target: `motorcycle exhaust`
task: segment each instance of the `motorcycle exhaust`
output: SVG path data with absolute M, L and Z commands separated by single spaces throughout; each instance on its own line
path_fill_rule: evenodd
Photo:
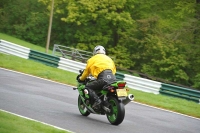
M 122 103 L 125 105 L 134 100 L 134 95 L 132 94 L 130 94 L 126 97 L 127 98 L 123 100 Z

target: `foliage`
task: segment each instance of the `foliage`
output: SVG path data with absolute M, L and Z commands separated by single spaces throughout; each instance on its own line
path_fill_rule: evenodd
M 44 46 L 45 43 L 44 38 L 46 37 L 48 22 L 48 17 L 45 10 L 43 5 L 34 0 L 28 0 L 30 1 L 24 0 L 18 0 L 12 1 L 12 2 L 8 0 L 3 3 L 3 8 L 1 9 L 0 20 L 1 18 L 0 25 L 1 25 L 0 30 L 1 31 L 8 34 L 13 35 L 19 38 L 23 39 L 32 43 Z
M 121 45 L 116 45 L 118 46 L 109 49 L 108 51 L 110 54 L 111 55 L 115 55 L 114 57 L 114 61 L 117 65 L 119 67 L 124 68 L 128 68 L 130 66 L 134 66 L 134 62 L 131 61 L 129 57 L 130 57 L 130 55 L 127 48 L 125 46 Z
M 185 59 L 186 57 L 180 53 L 179 54 L 178 48 L 178 44 L 175 42 L 171 41 L 165 42 L 158 39 L 160 38 L 149 35 L 147 39 L 149 40 L 146 40 L 151 42 L 147 42 L 148 46 L 145 48 L 146 50 L 144 57 L 150 60 L 150 61 L 142 66 L 142 72 L 146 73 L 150 75 L 154 75 L 158 77 L 161 77 L 167 80 L 177 82 L 187 82 L 189 78 L 187 74 L 184 70 L 184 69 L 188 64 L 186 60 Z
M 99 0 L 92 1 L 88 0 L 78 0 L 80 1 L 73 0 L 69 1 L 71 2 L 66 2 L 68 15 L 67 13 L 65 17 L 61 18 L 62 21 L 64 21 L 69 24 L 74 24 L 77 28 L 76 32 L 74 36 L 78 41 L 77 44 L 86 45 L 88 45 L 88 50 L 92 50 L 95 45 L 102 45 L 108 47 L 112 47 L 117 46 L 119 41 L 123 36 L 123 35 L 129 28 L 129 27 L 133 26 L 134 20 L 130 17 L 130 13 L 122 10 L 125 8 L 126 1 L 124 0 L 114 0 L 109 2 L 106 0 L 99 1 Z M 60 10 L 59 13 L 63 13 Z
M 82 50 L 91 51 L 95 45 L 103 45 L 106 49 L 108 55 L 115 58 L 116 65 L 119 67 L 125 68 L 148 74 L 152 76 L 175 82 L 200 89 L 199 81 L 200 65 L 200 44 L 200 15 L 200 1 L 188 0 L 183 1 L 179 0 L 159 0 L 161 1 L 153 0 L 145 1 L 147 0 L 94 0 L 55 0 L 54 8 L 53 21 L 51 36 L 51 43 L 50 48 L 52 48 L 53 44 L 57 44 L 82 49 Z M 30 42 L 45 47 L 50 10 L 51 10 L 51 0 L 38 0 L 39 2 L 32 0 L 18 0 L 11 2 L 11 0 L 2 0 L 0 3 L 0 25 L 1 23 L 0 31 L 23 39 Z

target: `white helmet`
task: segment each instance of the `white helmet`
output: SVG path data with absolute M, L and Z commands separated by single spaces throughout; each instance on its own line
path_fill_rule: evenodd
M 106 54 L 105 50 L 106 49 L 102 46 L 99 45 L 95 47 L 93 51 L 93 55 L 100 54 Z

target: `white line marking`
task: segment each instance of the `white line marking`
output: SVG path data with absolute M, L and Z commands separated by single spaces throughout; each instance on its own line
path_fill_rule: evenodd
M 195 117 L 183 114 L 176 112 L 165 109 L 160 108 L 152 106 L 145 104 L 133 101 L 131 102 L 138 104 L 149 107 L 161 110 L 168 112 L 174 113 L 180 115 L 188 117 L 195 119 L 200 120 L 200 118 Z
M 0 109 L 0 111 L 8 113 L 16 116 L 30 120 L 36 122 L 49 126 L 50 126 L 57 129 L 69 132 L 72 133 L 76 133 L 71 131 L 55 126 L 47 123 L 45 123 L 40 121 L 30 118 L 20 115 L 14 113 L 4 110 Z
M 188 117 L 195 119 L 200 120 L 200 118 L 198 118 L 191 116 L 179 113 L 165 109 L 160 108 L 156 107 L 141 103 L 133 101 L 132 102 L 142 105 L 157 109 L 169 112 L 177 114 Z M 76 87 L 74 86 L 73 86 L 62 83 L 50 80 L 35 76 L 27 74 L 20 72 L 18 72 L 16 71 L 3 68 L 0 67 L 0 69 L 2 69 L 13 72 L 22 74 L 33 77 L 45 80 L 56 83 L 68 86 L 72 87 Z

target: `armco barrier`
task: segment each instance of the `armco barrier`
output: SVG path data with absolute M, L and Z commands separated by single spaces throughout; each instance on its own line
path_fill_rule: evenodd
M 0 40 L 0 52 L 1 52 L 14 55 L 17 56 L 27 59 L 29 58 L 30 49 L 16 44 L 3 40 Z
M 162 84 L 160 91 L 161 95 L 162 94 L 178 97 L 183 98 L 185 99 L 194 101 L 200 103 L 200 91 L 189 89 L 177 86 L 166 84 Z
M 124 80 L 124 76 L 125 77 L 123 73 L 116 72 L 116 74 L 115 75 L 117 80 Z
M 60 62 L 59 60 L 58 68 L 61 69 L 76 73 L 78 74 L 80 69 L 85 69 L 86 65 L 85 63 L 78 62 L 68 59 L 60 57 Z M 116 76 L 117 80 L 123 80 L 124 78 L 124 74 L 117 72 L 116 71 Z
M 60 58 L 55 56 L 54 56 L 44 53 L 33 50 L 31 50 L 29 54 L 29 59 L 30 59 L 41 62 L 42 63 L 50 66 L 57 67 L 58 67 L 58 63 L 60 60 Z
M 83 69 L 85 68 L 86 64 L 67 59 L 60 57 L 61 58 L 33 50 L 31 50 L 28 48 L 12 43 L 2 40 L 0 40 L 0 52 L 6 53 L 18 56 L 26 59 L 30 59 L 38 61 L 51 66 L 57 67 L 60 69 L 62 69 L 73 72 L 78 74 L 78 70 Z M 162 84 L 162 83 L 146 79 L 124 74 L 117 72 L 116 75 L 117 79 L 126 81 L 128 87 L 134 89 L 152 93 L 157 94 L 162 93 L 160 94 L 165 94 L 178 97 L 187 99 L 192 100 L 197 102 L 200 98 L 200 91 L 197 91 L 189 89 L 171 85 L 167 84 Z
M 159 91 L 161 87 L 161 83 L 159 82 L 154 81 L 138 77 L 125 74 L 124 82 L 125 81 L 127 82 L 127 86 L 131 88 L 135 88 L 134 89 L 146 92 L 157 94 L 159 94 Z
M 64 58 L 60 57 L 60 62 L 59 60 L 58 68 L 61 69 L 76 73 L 78 74 L 80 69 L 85 69 L 86 64 L 79 62 L 78 62 Z

